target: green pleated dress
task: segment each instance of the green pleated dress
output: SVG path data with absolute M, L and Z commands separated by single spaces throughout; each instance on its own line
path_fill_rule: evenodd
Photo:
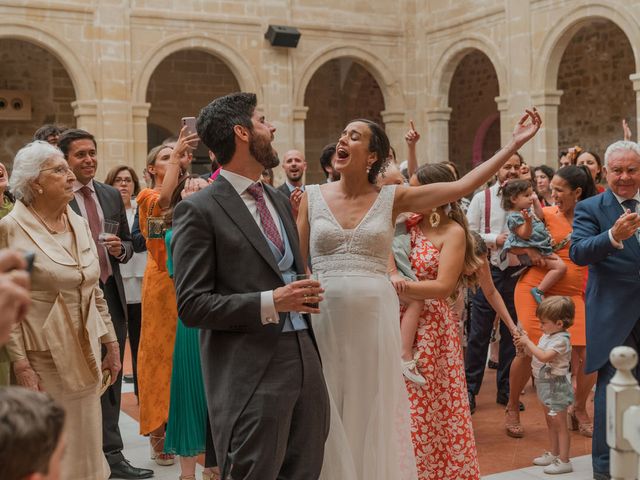
M 195 456 L 205 452 L 207 412 L 207 405 L 202 375 L 199 342 L 199 329 L 187 328 L 178 318 L 173 360 L 173 365 L 171 377 L 169 415 L 163 452 L 183 456 Z M 173 277 L 173 266 L 170 245 L 172 232 L 169 228 L 166 232 L 165 240 L 167 248 L 167 268 L 170 276 Z

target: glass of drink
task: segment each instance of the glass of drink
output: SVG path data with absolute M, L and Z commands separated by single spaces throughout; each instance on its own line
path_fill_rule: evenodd
M 317 274 L 310 274 L 304 273 L 306 274 L 298 274 L 294 277 L 296 281 L 305 280 L 310 280 L 319 281 L 319 278 Z M 309 307 L 312 308 L 319 308 L 319 303 L 317 302 L 308 302 L 310 303 L 305 302 L 304 305 Z M 310 296 L 312 295 L 307 295 Z
M 99 243 L 103 244 L 112 236 L 116 236 L 118 232 L 119 228 L 119 222 L 111 220 L 104 220 L 102 228 L 102 232 L 99 234 L 98 239 Z

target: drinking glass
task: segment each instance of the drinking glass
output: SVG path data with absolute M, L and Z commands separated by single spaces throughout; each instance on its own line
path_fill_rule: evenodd
M 312 280 L 319 281 L 319 278 L 317 274 L 310 274 L 304 273 L 306 274 L 298 274 L 294 277 L 296 281 L 303 280 Z M 312 302 L 306 303 L 305 301 L 304 305 L 313 308 L 319 308 L 319 303 L 317 302 Z
M 119 222 L 114 221 L 110 220 L 104 220 L 102 228 L 102 232 L 99 233 L 98 239 L 99 243 L 103 244 L 107 241 L 109 237 L 117 235 L 119 228 Z

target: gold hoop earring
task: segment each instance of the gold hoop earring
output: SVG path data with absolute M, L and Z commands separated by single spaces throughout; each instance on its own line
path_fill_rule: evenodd
M 438 227 L 440 223 L 441 218 L 436 208 L 433 208 L 431 213 L 429 217 L 429 224 L 434 228 Z

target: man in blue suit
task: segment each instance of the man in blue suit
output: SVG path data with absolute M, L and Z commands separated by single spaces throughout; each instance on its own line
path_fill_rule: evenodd
M 587 372 L 598 371 L 595 399 L 592 459 L 594 479 L 599 480 L 609 479 L 609 449 L 606 442 L 606 388 L 615 371 L 608 359 L 610 351 L 616 346 L 625 345 L 640 351 L 640 218 L 638 214 L 640 201 L 640 146 L 634 142 L 620 141 L 608 146 L 605 155 L 605 171 L 609 188 L 606 192 L 578 203 L 575 212 L 569 257 L 577 264 L 590 266 L 586 295 Z M 639 378 L 637 368 L 633 375 Z

